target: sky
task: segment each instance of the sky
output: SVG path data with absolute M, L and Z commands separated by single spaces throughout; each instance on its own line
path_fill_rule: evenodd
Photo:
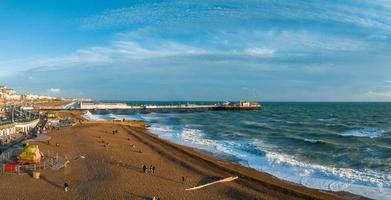
M 305 0 L 301 1 L 277 0 L 226 0 L 214 1 L 210 0 L 154 1 L 50 0 L 25 1 L 21 0 L 0 0 L 0 82 L 21 92 L 68 97 L 87 97 L 99 100 L 236 100 L 243 99 L 265 101 L 391 101 L 391 0 Z

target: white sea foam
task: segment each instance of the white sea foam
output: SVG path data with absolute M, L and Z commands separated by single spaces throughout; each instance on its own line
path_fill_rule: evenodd
M 320 141 L 315 139 L 310 139 L 306 138 L 303 140 L 311 143 L 316 143 Z
M 90 121 L 96 121 L 113 120 L 123 120 L 121 119 L 130 120 L 143 120 L 142 116 L 137 114 L 133 115 L 116 115 L 111 113 L 109 114 L 101 115 L 97 114 L 93 114 L 89 111 L 86 112 L 86 113 L 82 115 L 83 118 Z
M 359 129 L 355 129 L 344 132 L 339 135 L 347 137 L 349 136 L 358 137 L 365 137 L 374 138 L 382 136 L 385 131 L 381 129 L 373 128 L 357 128 Z
M 329 118 L 325 119 L 321 118 L 317 120 L 323 122 L 329 122 L 334 121 L 337 119 L 335 118 Z
M 83 118 L 90 121 L 101 121 L 106 119 L 103 119 L 102 115 L 97 115 L 93 114 L 89 111 L 86 112 L 86 113 L 82 115 Z

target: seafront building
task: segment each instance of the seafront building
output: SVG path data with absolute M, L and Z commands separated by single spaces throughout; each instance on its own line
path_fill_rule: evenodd
M 31 118 L 31 113 L 32 107 L 29 102 L 35 100 L 40 100 L 38 101 L 47 100 L 55 100 L 57 97 L 44 96 L 29 94 L 19 94 L 13 89 L 9 88 L 5 86 L 0 86 L 0 144 L 7 143 L 24 135 L 29 134 L 32 129 L 38 124 L 39 120 L 36 115 L 35 117 Z
M 33 119 L 35 120 L 31 120 L 20 122 L 4 122 L 0 123 L 0 142 L 3 143 L 7 143 L 24 135 L 25 135 L 29 134 L 32 129 L 35 128 L 39 121 L 39 119 Z
M 0 86 L 0 98 L 2 98 L 6 100 L 21 100 L 21 95 L 18 95 L 14 89 L 8 88 L 5 86 Z
M 4 118 L 6 113 L 6 102 L 4 98 L 0 97 L 0 120 Z

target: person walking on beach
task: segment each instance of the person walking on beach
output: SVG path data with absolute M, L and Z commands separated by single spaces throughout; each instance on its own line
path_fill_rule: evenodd
M 147 168 L 146 165 L 142 165 L 144 166 L 141 168 L 143 168 L 143 172 L 146 173 Z
M 153 167 L 154 166 L 150 165 L 149 170 L 150 173 L 154 173 L 152 171 Z
M 182 177 L 182 183 L 186 182 L 185 181 L 185 177 L 183 175 Z
M 69 187 L 69 185 L 66 181 L 64 184 L 64 191 L 67 192 Z
M 155 166 L 152 166 L 152 174 L 154 174 L 155 168 Z

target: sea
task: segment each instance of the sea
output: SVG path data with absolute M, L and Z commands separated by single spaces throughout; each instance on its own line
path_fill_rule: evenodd
M 391 103 L 312 103 L 264 102 L 262 110 L 242 111 L 176 110 L 166 111 L 162 110 L 158 111 L 89 111 L 83 116 L 88 119 L 99 120 L 128 119 L 144 120 L 149 126 L 151 132 L 162 138 L 182 145 L 189 146 L 217 157 L 268 173 L 278 178 L 313 188 L 334 191 L 345 191 L 375 199 L 391 199 Z M 126 102 L 130 105 L 170 105 L 183 104 L 188 102 Z M 189 102 L 193 104 L 212 104 L 217 102 Z

